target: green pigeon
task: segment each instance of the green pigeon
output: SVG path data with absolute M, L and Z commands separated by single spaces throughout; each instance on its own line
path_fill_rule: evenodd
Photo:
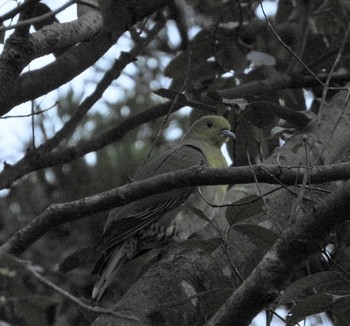
M 98 279 L 92 292 L 92 304 L 100 301 L 107 288 L 124 265 L 129 261 L 148 250 L 166 245 L 171 241 L 185 239 L 205 226 L 209 222 L 194 213 L 199 208 L 211 220 L 215 213 L 216 208 L 208 204 L 220 205 L 223 201 L 228 185 L 218 185 L 216 186 L 201 186 L 199 191 L 198 187 L 189 187 L 172 190 L 157 194 L 135 201 L 111 211 L 104 229 L 103 239 L 95 246 L 95 251 L 103 256 L 96 264 L 93 272 L 98 272 Z M 227 167 L 227 163 L 221 151 L 221 147 L 230 137 L 234 138 L 229 122 L 222 116 L 208 115 L 196 121 L 178 144 L 148 162 L 137 176 L 135 180 L 141 180 L 157 175 L 203 164 L 208 167 L 215 168 L 222 168 Z M 196 208 L 190 210 L 189 206 Z

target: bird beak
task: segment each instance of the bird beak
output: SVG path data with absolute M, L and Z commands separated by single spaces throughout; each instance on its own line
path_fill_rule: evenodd
M 226 136 L 233 139 L 236 139 L 236 135 L 230 130 L 224 129 L 226 130 L 222 130 L 222 133 Z

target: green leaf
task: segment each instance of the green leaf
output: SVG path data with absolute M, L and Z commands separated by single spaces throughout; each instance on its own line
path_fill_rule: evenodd
M 86 247 L 76 251 L 72 254 L 65 258 L 61 264 L 59 266 L 58 270 L 61 272 L 66 273 L 74 269 L 81 267 L 86 267 L 86 265 L 90 264 L 96 261 L 96 254 L 93 247 Z
M 271 128 L 271 136 L 276 136 L 280 137 L 286 132 L 292 132 L 296 130 L 291 128 L 286 128 L 278 126 Z
M 212 37 L 209 32 L 204 31 L 200 31 L 191 42 L 190 51 L 185 51 L 181 53 L 172 60 L 165 69 L 164 73 L 165 75 L 174 79 L 187 74 L 188 68 L 192 71 L 207 62 L 207 59 L 213 55 Z M 190 63 L 190 67 L 188 67 L 189 61 Z M 195 61 L 190 59 L 195 58 Z
M 275 118 L 275 114 L 273 110 L 266 104 L 262 102 L 252 102 L 254 103 L 249 103 L 245 108 L 243 112 L 243 117 L 248 121 L 258 128 L 262 128 L 265 126 L 269 125 Z
M 16 271 L 12 270 L 11 270 L 8 268 L 0 268 L 0 276 L 4 276 L 9 278 L 13 278 L 17 276 L 17 275 Z
M 247 55 L 246 57 L 247 59 L 248 60 L 256 66 L 267 65 L 268 65 L 272 66 L 276 64 L 276 61 L 274 57 L 267 53 L 259 51 L 250 51 Z
M 189 70 L 185 67 L 179 68 L 176 75 L 174 77 L 173 81 L 171 85 L 171 89 L 178 90 L 182 87 L 185 82 L 185 78 L 189 77 L 188 78 L 191 82 L 192 85 L 199 85 L 205 81 L 210 81 L 214 79 L 216 75 L 220 72 L 220 68 L 218 66 L 215 62 L 202 62 L 195 66 L 196 67 L 191 66 Z
M 284 102 L 284 106 L 293 109 L 291 110 L 302 111 L 306 111 L 307 109 L 305 104 L 305 100 L 304 93 L 302 89 L 284 89 L 279 92 L 280 97 L 282 98 Z
M 337 301 L 338 304 L 344 300 L 349 301 L 350 297 L 349 295 L 345 296 L 340 296 L 334 295 L 327 293 L 318 293 L 301 301 L 296 305 L 292 307 L 287 316 L 287 326 L 291 326 L 300 321 L 311 315 L 312 315 L 328 311 L 332 311 L 334 306 Z
M 208 222 L 211 222 L 211 220 L 205 215 L 203 211 L 195 207 L 190 205 L 184 204 L 183 206 L 190 210 L 192 214 L 193 213 L 194 214 L 200 218 Z
M 219 238 L 211 238 L 213 239 L 205 240 L 189 239 L 185 241 L 181 241 L 176 244 L 176 246 L 182 248 L 192 250 L 193 248 L 197 248 L 210 253 L 217 249 L 223 241 Z
M 235 74 L 239 74 L 243 72 L 249 65 L 248 61 L 246 57 L 246 51 L 239 45 L 231 39 L 225 39 L 220 42 L 217 46 L 216 58 L 219 64 L 228 70 L 234 70 Z
M 334 321 L 334 326 L 342 326 L 347 325 L 347 323 L 350 319 L 350 296 L 346 296 L 337 300 L 334 304 L 332 311 L 334 313 L 333 317 Z
M 251 217 L 255 216 L 264 212 L 264 204 L 260 196 L 256 195 L 249 195 L 231 204 L 233 206 L 229 206 L 226 211 L 226 218 L 229 224 L 232 225 Z
M 265 250 L 269 250 L 274 243 L 275 243 L 278 238 L 278 235 L 272 231 L 264 227 L 258 225 L 250 224 L 237 224 L 232 226 L 234 229 L 242 234 L 246 235 L 252 243 L 258 247 L 263 249 Z
M 278 305 L 284 305 L 316 292 L 327 292 L 331 294 L 344 294 L 350 292 L 350 284 L 343 278 L 342 274 L 337 272 L 331 271 L 324 271 L 307 276 L 300 279 L 296 281 L 289 285 L 280 299 Z

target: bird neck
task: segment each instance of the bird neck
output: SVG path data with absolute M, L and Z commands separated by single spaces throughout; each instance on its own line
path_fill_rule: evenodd
M 188 140 L 184 139 L 182 144 L 194 147 L 201 151 L 206 159 L 206 162 L 204 162 L 208 167 L 215 168 L 222 168 L 227 167 L 227 163 L 226 160 L 223 155 L 220 148 L 219 147 L 200 140 L 192 139 Z

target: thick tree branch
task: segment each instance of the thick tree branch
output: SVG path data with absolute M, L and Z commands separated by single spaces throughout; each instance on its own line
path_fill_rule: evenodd
M 254 182 L 254 173 L 260 182 L 270 183 L 274 184 L 278 181 L 288 185 L 292 185 L 302 181 L 304 173 L 302 167 L 289 167 L 283 168 L 279 166 L 269 165 L 263 168 L 260 166 L 255 166 L 253 175 L 251 167 L 236 167 L 224 169 L 211 169 L 201 166 L 191 168 L 157 176 L 144 180 L 128 184 L 103 193 L 91 196 L 75 201 L 64 203 L 51 205 L 42 213 L 26 226 L 20 230 L 3 245 L 0 251 L 16 254 L 20 253 L 46 233 L 50 229 L 57 225 L 70 222 L 91 215 L 100 211 L 108 210 L 118 206 L 124 205 L 132 201 L 152 195 L 157 193 L 188 186 L 249 183 Z M 337 180 L 342 180 L 350 177 L 350 163 L 342 163 L 333 165 L 314 167 L 309 176 L 311 182 L 318 183 Z
M 2 23 L 7 20 L 13 18 L 29 6 L 30 6 L 34 3 L 36 3 L 40 1 L 41 0 L 29 0 L 17 5 L 16 7 L 0 17 L 0 22 Z
M 232 295 L 206 325 L 208 326 L 221 325 L 231 325 L 233 320 L 239 325 L 248 325 L 258 312 L 265 308 L 272 300 L 278 296 L 280 291 L 283 290 L 289 279 L 306 258 L 312 254 L 318 252 L 327 244 L 326 239 L 335 225 L 349 219 L 350 199 L 350 180 L 341 187 L 328 196 L 314 208 L 314 213 L 297 221 L 296 225 L 282 234 L 280 238 L 257 266 L 249 277 L 245 281 Z
M 71 47 L 78 43 L 89 39 L 93 36 L 102 28 L 103 20 L 102 14 L 99 10 L 91 9 L 85 12 L 78 20 L 68 23 L 47 25 L 39 31 L 32 34 L 14 33 L 9 37 L 5 44 L 4 49 L 0 57 L 0 90 L 0 100 L 5 101 L 9 96 L 13 94 L 13 88 L 16 83 L 20 73 L 32 60 L 43 55 L 51 53 L 55 51 Z M 0 114 L 2 115 L 7 112 L 0 102 Z
M 60 12 L 79 1 L 75 0 L 71 0 L 66 3 L 57 9 L 53 11 L 50 11 L 40 16 L 37 16 L 30 19 L 24 20 L 21 21 L 13 25 L 5 26 L 1 26 L 0 29 L 0 33 L 9 30 L 24 26 L 29 26 L 41 23 L 41 22 L 49 19 L 53 17 Z
M 42 154 L 39 152 L 28 152 L 22 159 L 12 166 L 7 164 L 4 169 L 0 174 L 0 189 L 9 187 L 14 181 L 31 172 L 58 164 L 66 163 L 83 156 L 88 153 L 99 149 L 115 141 L 120 139 L 130 130 L 142 124 L 153 120 L 168 113 L 172 103 L 165 103 L 143 112 L 127 119 L 118 124 L 117 126 L 95 138 L 86 141 L 82 141 L 75 146 L 66 148 L 49 153 Z M 305 139 L 310 162 L 316 159 L 320 160 L 326 163 L 331 163 L 341 156 L 348 147 L 350 136 L 350 132 L 348 126 L 349 115 L 348 111 L 350 108 L 345 102 L 347 96 L 347 92 L 339 92 L 328 105 L 328 110 L 323 116 L 319 126 L 316 126 L 317 121 L 313 124 L 313 128 L 308 128 L 308 134 L 311 133 L 309 139 Z M 274 152 L 267 162 L 270 163 L 276 163 L 280 162 L 285 165 L 292 164 L 298 164 L 304 160 L 305 150 L 294 151 L 299 148 L 302 141 L 300 137 L 293 137 L 294 140 L 289 141 L 282 149 L 285 153 L 295 152 L 293 160 L 289 157 L 286 161 L 287 154 L 283 154 L 278 150 Z M 174 111 L 178 110 L 181 106 L 177 104 L 173 107 Z M 328 141 L 327 148 L 324 147 Z M 203 109 L 199 105 L 198 109 Z
M 32 151 L 29 150 L 23 158 L 13 165 L 5 164 L 3 170 L 0 174 L 0 189 L 8 188 L 15 181 L 29 173 L 44 168 L 70 162 L 81 157 L 90 152 L 98 150 L 112 143 L 121 139 L 129 131 L 143 124 L 154 120 L 168 113 L 172 106 L 172 113 L 178 110 L 182 107 L 178 104 L 173 105 L 169 102 L 163 104 L 157 105 L 152 108 L 126 119 L 119 123 L 113 128 L 102 133 L 97 137 L 87 140 L 80 141 L 76 146 L 68 147 L 48 153 L 41 153 L 40 149 Z
M 174 319 L 178 325 L 185 325 L 204 324 L 203 319 L 211 313 L 224 299 L 230 288 L 238 288 L 206 325 L 248 325 L 258 312 L 264 309 L 279 293 L 285 286 L 288 279 L 309 255 L 319 251 L 326 243 L 325 239 L 335 225 L 349 219 L 349 214 L 344 214 L 350 210 L 350 182 L 348 181 L 344 186 L 336 190 L 315 207 L 314 213 L 305 216 L 297 222 L 295 226 L 281 234 L 278 240 L 255 269 L 251 267 L 252 274 L 238 287 L 228 263 L 224 258 L 225 247 L 218 248 L 216 256 L 209 249 L 209 244 L 205 245 L 190 240 L 172 247 L 162 260 L 150 268 L 122 298 L 115 307 L 118 312 L 118 307 L 124 307 L 135 315 L 143 318 L 143 325 L 164 325 L 171 324 Z M 98 326 L 112 325 L 116 323 L 122 326 L 141 325 L 137 323 L 131 323 L 112 317 L 102 316 L 92 324 Z M 247 248 L 241 243 L 241 250 L 246 251 L 244 255 L 249 255 Z M 205 299 L 201 300 L 201 292 L 208 292 Z M 221 289 L 221 293 L 214 295 L 213 289 Z M 199 295 L 196 301 L 190 299 L 191 295 Z M 235 240 L 232 236 L 226 246 Z M 189 287 L 191 291 L 184 290 L 185 285 Z M 179 301 L 183 303 L 179 306 L 175 303 Z
M 310 87 L 315 86 L 321 86 L 319 82 L 312 76 L 307 76 L 299 74 L 295 74 L 289 75 L 286 74 L 272 77 L 262 80 L 249 82 L 238 86 L 233 88 L 225 89 L 218 91 L 219 94 L 226 98 L 232 98 L 249 97 L 253 96 L 260 95 L 282 89 L 291 88 L 293 89 Z M 332 76 L 331 83 L 344 83 L 349 82 L 350 78 L 350 74 L 346 72 L 344 73 L 337 73 Z M 328 75 L 326 74 L 319 74 L 318 77 L 322 82 L 326 82 Z
M 194 256 L 198 256 L 203 259 L 210 255 L 220 267 L 222 275 L 226 272 L 232 282 L 232 287 L 237 288 L 240 283 L 238 274 L 246 279 L 262 258 L 264 250 L 250 241 L 247 237 L 237 232 L 232 226 L 224 245 L 210 254 L 206 251 L 198 253 L 194 245 L 183 243 L 184 247 L 191 248 L 182 253 L 170 253 L 173 270 L 168 270 L 167 256 L 148 270 L 129 290 L 118 303 L 133 310 L 142 307 L 142 318 L 148 317 L 150 326 L 158 321 L 161 325 L 176 319 L 182 325 L 203 324 L 203 314 L 214 311 L 212 304 L 218 298 L 209 295 L 206 301 L 199 300 L 197 304 L 190 300 L 178 309 L 174 303 L 171 307 L 171 311 L 162 308 L 158 309 L 156 302 L 160 292 L 170 297 L 170 293 L 181 293 L 173 300 L 161 297 L 158 306 L 164 302 L 174 301 L 189 297 L 187 291 L 181 292 L 184 280 L 192 286 L 192 294 L 219 288 L 226 281 L 207 283 L 206 278 L 214 280 L 218 272 L 211 273 L 210 264 L 203 267 L 201 273 L 197 273 L 196 268 L 181 270 L 182 261 L 190 260 L 195 261 Z M 348 132 L 349 108 L 346 101 L 348 93 L 340 92 L 329 103 L 325 114 L 320 120 L 315 122 L 305 134 L 294 137 L 281 148 L 277 150 L 268 158 L 267 162 L 298 166 L 304 162 L 315 164 L 316 159 L 319 163 L 335 162 L 349 147 L 350 132 Z M 249 219 L 249 223 L 262 225 L 272 230 L 276 230 L 274 219 L 283 225 L 282 229 L 288 230 L 289 226 L 290 212 L 299 199 L 293 200 L 295 195 L 286 195 L 287 191 L 282 191 L 269 196 L 269 201 L 264 207 L 270 214 L 263 214 L 254 220 Z M 259 192 L 255 188 L 268 188 L 261 182 L 268 182 L 258 170 L 264 171 L 264 166 L 247 171 L 252 181 L 254 172 L 259 183 L 234 186 L 230 189 L 226 197 L 228 202 L 234 202 L 245 197 L 249 194 L 255 194 Z M 260 299 L 260 286 L 266 283 L 267 275 L 262 281 L 256 277 L 255 291 L 245 290 L 246 296 L 239 296 L 240 308 L 246 304 L 246 309 L 256 300 L 262 304 L 266 298 Z M 332 218 L 332 209 L 337 206 L 342 207 L 337 204 L 332 205 L 329 211 L 328 220 L 324 219 L 320 226 L 317 217 L 309 228 L 315 228 L 315 233 L 320 227 L 330 233 L 334 222 L 328 223 Z M 314 216 L 313 205 L 306 205 L 302 199 L 299 203 L 302 212 L 297 216 L 299 223 L 307 222 L 310 216 Z M 283 256 L 292 258 L 299 255 L 299 250 L 305 250 L 303 243 L 295 249 L 295 244 L 286 249 Z M 102 316 L 92 324 L 96 326 L 113 325 L 117 319 Z M 253 313 L 246 314 L 245 309 L 235 310 L 239 314 L 245 314 L 242 318 L 249 320 L 260 310 L 266 307 L 263 305 L 254 307 Z M 285 277 L 281 268 L 281 274 L 272 283 L 280 284 Z M 293 265 L 295 269 L 301 264 L 302 260 L 295 259 L 295 268 L 290 260 L 287 266 Z M 223 210 L 221 217 L 226 221 L 230 213 Z M 306 172 L 313 176 L 314 168 L 319 169 L 324 167 L 312 167 Z M 208 237 L 219 237 L 216 229 Z M 342 197 L 345 201 L 344 205 L 348 205 L 348 195 Z M 119 325 L 131 325 L 118 320 Z M 313 193 L 312 198 L 317 201 L 317 195 Z M 164 279 L 159 279 L 159 275 L 167 275 Z M 343 219 L 347 219 L 348 215 L 344 214 Z M 318 249 L 323 245 L 318 242 Z M 275 292 L 270 298 L 275 298 Z M 312 182 L 319 182 L 312 178 Z M 283 183 L 288 184 L 285 178 Z M 230 261 L 224 259 L 228 256 Z
M 3 115 L 19 104 L 38 97 L 47 93 L 66 83 L 96 62 L 115 42 L 127 29 L 139 20 L 149 15 L 168 4 L 170 0 L 147 1 L 137 1 L 131 6 L 130 2 L 118 1 L 112 1 L 109 9 L 105 12 L 102 21 L 102 15 L 95 9 L 85 10 L 83 15 L 75 22 L 46 26 L 26 39 L 9 38 L 7 42 L 8 52 L 4 50 L 2 56 L 3 60 L 0 68 L 2 79 L 0 79 L 1 90 L 0 95 L 0 115 Z M 23 68 L 35 57 L 73 46 L 76 45 L 57 58 L 54 62 L 40 69 L 19 76 Z M 68 33 L 69 37 L 62 38 Z
M 144 51 L 145 47 L 149 44 L 164 26 L 166 20 L 161 20 L 149 31 L 147 37 L 140 37 L 134 47 L 130 52 L 122 52 L 118 60 L 116 60 L 111 68 L 105 72 L 103 77 L 96 87 L 92 94 L 85 98 L 83 102 L 79 106 L 76 111 L 58 132 L 50 139 L 40 146 L 40 153 L 47 153 L 49 152 L 60 144 L 62 140 L 67 138 L 73 133 L 80 122 L 91 108 L 102 96 L 105 91 L 114 80 L 118 78 L 125 67 L 130 63 L 136 60 L 137 55 L 142 51 Z
M 210 255 L 215 245 L 210 246 L 199 241 L 190 240 L 171 246 L 160 262 L 152 266 L 137 282 L 138 286 L 132 287 L 117 305 L 113 307 L 116 311 L 122 309 L 139 318 L 142 322 L 132 322 L 124 321 L 120 318 L 102 316 L 93 323 L 94 326 L 116 325 L 120 326 L 161 325 L 181 325 L 186 326 L 203 325 L 207 319 L 232 291 L 234 284 L 229 272 L 225 273 L 229 269 L 225 262 L 219 262 Z

